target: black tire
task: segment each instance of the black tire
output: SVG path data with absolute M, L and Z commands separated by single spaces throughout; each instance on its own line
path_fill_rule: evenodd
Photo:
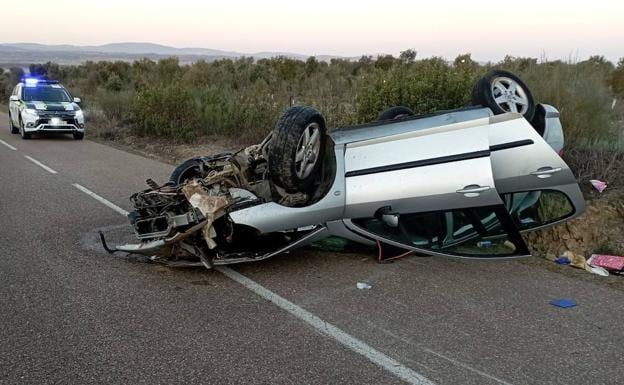
M 326 141 L 326 128 L 325 121 L 321 114 L 313 108 L 304 106 L 296 106 L 288 109 L 279 119 L 272 133 L 272 139 L 268 162 L 269 170 L 273 183 L 283 188 L 288 192 L 307 192 L 312 184 L 317 181 L 323 158 Z M 304 154 L 303 160 L 297 161 L 297 151 L 299 146 L 304 144 L 304 137 L 307 130 L 309 139 L 317 131 L 318 142 L 309 142 L 310 146 L 302 146 L 299 153 Z M 303 167 L 306 172 L 297 173 L 297 167 Z M 313 159 L 308 157 L 313 155 Z M 309 160 L 313 160 L 312 164 Z
M 23 122 L 20 118 L 19 123 L 20 123 L 19 130 L 20 135 L 23 140 L 27 140 L 31 139 L 31 133 L 26 133 L 23 126 Z
M 74 132 L 73 134 L 73 138 L 76 140 L 82 140 L 84 137 L 84 132 Z
M 378 116 L 377 121 L 385 121 L 389 120 L 400 119 L 406 117 L 414 116 L 415 112 L 409 108 L 404 106 L 395 106 L 388 109 L 384 111 Z
M 18 127 L 15 127 L 13 123 L 12 117 L 11 116 L 9 112 L 9 129 L 11 134 L 18 134 L 19 132 L 19 131 Z
M 535 113 L 536 105 L 531 92 L 527 85 L 518 77 L 510 72 L 502 70 L 492 70 L 476 82 L 472 92 L 472 105 L 480 105 L 490 108 L 496 115 L 511 112 L 520 112 L 526 120 L 531 121 Z M 509 97 L 518 97 L 526 102 L 526 108 L 522 105 L 506 101 L 499 103 L 494 99 L 498 96 L 494 93 L 501 93 L 500 89 L 494 90 L 494 84 L 499 82 L 502 78 L 504 82 L 511 81 L 516 82 L 517 88 L 515 91 L 509 90 Z M 507 95 L 497 95 L 504 97 Z M 514 107 L 517 111 L 513 111 Z
M 201 166 L 202 162 L 200 158 L 192 158 L 185 161 L 175 168 L 172 173 L 170 177 L 169 181 L 175 185 L 181 184 L 189 180 L 202 177 L 201 170 Z

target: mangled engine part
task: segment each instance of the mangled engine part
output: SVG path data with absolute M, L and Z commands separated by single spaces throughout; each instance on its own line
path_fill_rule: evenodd
M 142 243 L 117 246 L 115 250 L 146 255 L 156 261 L 176 261 L 179 257 L 190 256 L 199 258 L 204 266 L 211 268 L 212 264 L 208 252 L 216 247 L 215 238 L 217 234 L 213 227 L 214 221 L 226 214 L 226 210 L 234 201 L 229 192 L 229 187 L 238 186 L 239 180 L 234 167 L 227 165 L 218 171 L 213 169 L 204 179 L 196 179 L 178 186 L 168 184 L 159 187 L 149 180 L 148 184 L 153 188 L 134 194 L 131 198 L 135 210 L 128 215 L 137 237 Z
M 223 195 L 211 195 L 204 190 L 203 186 L 197 181 L 193 181 L 183 186 L 182 190 L 186 198 L 191 205 L 202 213 L 206 221 L 202 231 L 203 236 L 209 248 L 214 249 L 217 245 L 214 239 L 217 235 L 213 225 L 214 221 L 225 214 L 225 209 L 232 203 L 231 198 Z

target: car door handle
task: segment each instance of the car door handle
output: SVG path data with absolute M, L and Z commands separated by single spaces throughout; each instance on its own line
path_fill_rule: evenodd
M 484 192 L 489 190 L 492 188 L 489 186 L 470 185 L 466 186 L 462 189 L 456 190 L 456 193 L 464 194 L 467 197 L 475 197 L 479 196 L 481 192 Z
M 547 178 L 553 176 L 551 175 L 561 171 L 562 171 L 562 167 L 551 168 L 553 167 L 543 167 L 529 174 L 536 176 L 539 178 Z

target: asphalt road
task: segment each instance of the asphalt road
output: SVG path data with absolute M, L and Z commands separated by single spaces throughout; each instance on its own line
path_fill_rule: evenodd
M 110 256 L 101 250 L 95 238 L 98 228 L 125 237 L 126 218 L 74 186 L 78 184 L 124 209 L 129 209 L 128 195 L 143 188 L 146 177 L 164 182 L 171 166 L 88 141 L 75 141 L 69 136 L 24 141 L 3 127 L 0 135 L 0 213 L 0 384 L 397 384 L 404 383 L 393 368 L 380 366 L 374 355 L 349 344 L 354 340 L 421 377 L 421 383 L 452 384 L 624 384 L 621 364 L 624 357 L 624 302 L 619 291 L 515 261 L 493 262 L 414 257 L 383 265 L 375 263 L 373 255 L 343 254 L 301 250 L 263 262 L 236 266 L 234 271 L 345 333 L 345 340 L 319 330 L 226 275 L 203 269 L 168 269 L 122 256 Z M 560 309 L 547 303 L 555 298 L 572 298 L 580 304 L 576 308 Z M 371 290 L 357 290 L 357 281 L 372 284 Z M 6 114 L 0 114 L 0 121 L 7 122 Z

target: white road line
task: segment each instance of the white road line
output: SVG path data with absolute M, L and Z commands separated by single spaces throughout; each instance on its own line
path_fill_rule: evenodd
M 26 158 L 35 164 L 39 166 L 45 170 L 52 174 L 58 174 L 56 173 L 58 172 L 35 159 L 29 156 L 25 155 L 25 159 Z
M 422 346 L 419 348 L 429 353 L 439 357 L 461 367 L 474 372 L 484 377 L 491 379 L 496 382 L 503 385 L 514 385 L 501 379 L 488 374 L 461 362 L 429 349 Z
M 309 324 L 323 334 L 328 336 L 353 351 L 365 357 L 397 377 L 413 385 L 436 385 L 423 376 L 358 339 L 291 302 L 241 274 L 227 267 L 216 267 L 215 269 L 221 273 L 301 320 Z M 112 209 L 126 217 L 128 212 L 104 198 L 75 182 L 73 186 Z
M 129 212 L 100 196 L 90 190 L 79 184 L 75 183 L 74 182 L 73 186 L 88 195 L 110 208 L 122 215 L 127 216 Z
M 227 267 L 216 267 L 215 269 L 235 281 L 244 286 L 255 293 L 310 325 L 322 333 L 332 338 L 346 347 L 355 352 L 362 355 L 372 362 L 380 366 L 397 377 L 412 385 L 430 385 L 435 384 L 423 376 L 358 339 L 291 302 L 267 289 L 254 281 L 235 271 Z
M 0 143 L 12 150 L 16 151 L 17 149 L 17 148 L 4 141 L 0 139 Z

